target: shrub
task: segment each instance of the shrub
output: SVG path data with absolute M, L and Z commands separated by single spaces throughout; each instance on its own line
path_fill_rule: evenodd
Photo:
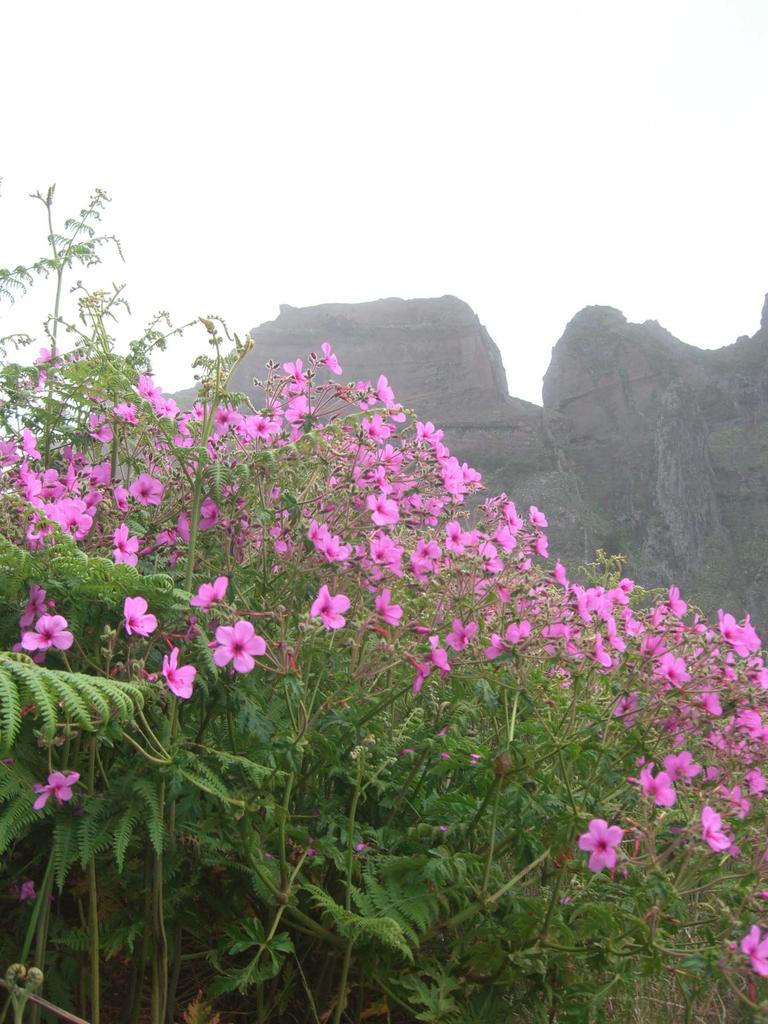
M 546 516 L 534 506 L 522 516 L 507 495 L 482 499 L 480 476 L 449 453 L 439 430 L 398 407 L 387 381 L 345 383 L 330 345 L 283 367 L 268 366 L 257 404 L 226 389 L 233 368 L 252 348 L 215 319 L 201 318 L 212 354 L 198 361 L 198 402 L 182 411 L 151 378 L 150 355 L 166 339 L 156 324 L 121 356 L 109 333 L 115 295 L 84 293 L 65 354 L 52 331 L 32 368 L 7 363 L 0 375 L 0 850 L 6 911 L 0 944 L 7 963 L 33 961 L 45 971 L 48 997 L 91 1016 L 155 1023 L 207 1012 L 201 996 L 220 1013 L 251 1012 L 258 1021 L 576 1021 L 628 1015 L 639 978 L 669 978 L 692 1013 L 720 989 L 751 1012 L 763 1005 L 768 943 L 762 932 L 766 845 L 764 756 L 767 674 L 753 627 L 723 613 L 713 628 L 672 589 L 659 599 L 620 577 L 620 563 L 602 560 L 596 580 L 576 582 L 548 559 Z

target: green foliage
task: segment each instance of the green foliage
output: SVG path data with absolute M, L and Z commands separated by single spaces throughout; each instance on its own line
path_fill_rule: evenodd
M 9 752 L 23 726 L 22 709 L 29 707 L 32 720 L 41 719 L 40 737 L 47 742 L 53 741 L 62 720 L 87 732 L 103 731 L 109 722 L 129 722 L 143 704 L 144 696 L 142 686 L 125 681 L 90 676 L 80 673 L 50 669 L 36 664 L 25 654 L 0 652 L 0 751 Z
M 410 960 L 413 955 L 406 939 L 406 934 L 402 926 L 394 917 L 382 915 L 372 902 L 365 901 L 364 913 L 359 914 L 353 913 L 337 903 L 326 891 L 312 884 L 305 884 L 304 891 L 309 894 L 316 906 L 329 918 L 337 932 L 352 942 L 364 945 L 368 943 L 383 946 Z

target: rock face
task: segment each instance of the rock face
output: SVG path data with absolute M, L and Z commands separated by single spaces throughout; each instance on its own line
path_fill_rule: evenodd
M 590 306 L 576 315 L 557 344 L 544 381 L 544 417 L 555 446 L 582 486 L 582 494 L 593 516 L 591 540 L 608 550 L 627 554 L 631 568 L 643 583 L 678 582 L 711 613 L 719 606 L 752 613 L 755 619 L 768 625 L 768 298 L 759 332 L 722 349 L 707 352 L 681 343 L 653 321 L 631 325 L 615 308 Z
M 233 386 L 248 392 L 270 358 L 282 363 L 331 342 L 344 369 L 343 380 L 375 379 L 385 373 L 402 403 L 443 428 L 453 453 L 482 471 L 490 494 L 505 490 L 522 508 L 533 502 L 548 512 L 552 551 L 574 566 L 589 561 L 597 547 L 628 556 L 628 571 L 646 585 L 678 584 L 711 615 L 721 606 L 741 615 L 748 611 L 764 629 L 768 628 L 768 296 L 758 334 L 713 352 L 681 343 L 654 321 L 631 325 L 617 309 L 589 306 L 575 316 L 556 345 L 544 382 L 543 408 L 510 397 L 499 351 L 471 309 L 456 297 L 281 308 L 279 318 L 254 329 L 255 350 L 241 366 Z

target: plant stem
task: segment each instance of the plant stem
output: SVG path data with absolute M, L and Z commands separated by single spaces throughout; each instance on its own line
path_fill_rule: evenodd
M 89 922 L 90 967 L 90 1011 L 92 1024 L 99 1024 L 100 1014 L 99 920 L 98 909 L 98 892 L 95 859 L 94 853 L 88 862 Z M 88 787 L 90 795 L 94 793 L 97 744 L 97 736 L 92 736 L 90 741 Z
M 348 913 L 351 909 L 352 876 L 354 859 L 354 830 L 357 808 L 361 791 L 362 783 L 363 766 L 365 755 L 362 750 L 358 758 L 358 768 L 357 777 L 348 819 L 345 907 Z M 347 982 L 353 947 L 353 941 L 350 937 L 347 943 L 340 979 L 333 1024 L 340 1024 L 343 1011 L 346 1005 L 346 994 Z
M 500 783 L 500 779 L 496 779 L 497 783 L 495 790 L 491 822 L 490 837 L 485 866 L 482 885 L 482 891 L 486 893 L 493 859 L 495 842 L 499 800 L 501 788 Z
M 287 780 L 281 812 L 279 827 L 279 849 L 281 884 L 281 892 L 285 895 L 288 885 L 288 866 L 286 842 L 286 825 L 289 814 L 290 799 L 294 780 L 294 774 L 290 773 Z

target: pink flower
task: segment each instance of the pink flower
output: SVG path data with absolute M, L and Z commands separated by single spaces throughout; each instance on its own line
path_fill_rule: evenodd
M 510 643 L 517 644 L 530 636 L 531 630 L 531 625 L 529 621 L 525 619 L 518 624 L 514 623 L 509 624 L 505 632 L 505 640 Z
M 688 781 L 693 778 L 701 772 L 701 766 L 693 761 L 693 756 L 690 751 L 685 750 L 678 754 L 671 754 L 666 757 L 664 761 L 664 768 L 673 782 L 680 780 Z
M 659 772 L 654 779 L 652 772 L 654 765 L 651 763 L 641 770 L 639 782 L 644 796 L 653 798 L 656 805 L 669 807 L 674 805 L 676 801 L 676 793 L 669 774 L 664 771 Z
M 106 421 L 104 415 L 94 414 L 89 415 L 89 428 L 91 437 L 103 443 L 109 443 L 113 438 L 113 431 Z
M 749 616 L 745 618 L 744 626 L 739 626 L 732 615 L 726 614 L 720 608 L 718 615 L 721 635 L 734 649 L 739 656 L 746 657 L 751 653 L 757 653 L 761 646 L 761 641 L 751 624 Z
M 751 769 L 746 775 L 746 780 L 748 784 L 750 792 L 754 795 L 759 796 L 766 791 L 768 784 L 762 772 L 758 769 Z
M 193 690 L 193 685 L 196 674 L 196 668 L 190 665 L 178 666 L 179 649 L 175 647 L 171 651 L 169 656 L 164 656 L 162 671 L 169 689 L 179 698 L 186 699 L 191 697 Z
M 489 660 L 494 660 L 504 653 L 506 649 L 501 637 L 496 633 L 491 633 L 490 644 L 484 651 L 485 657 Z
M 383 588 L 380 595 L 377 595 L 375 599 L 375 605 L 377 613 L 386 623 L 393 626 L 397 626 L 402 618 L 403 612 L 402 607 L 396 604 L 391 604 L 391 593 L 389 588 Z
M 217 435 L 222 436 L 228 433 L 231 428 L 239 426 L 243 420 L 243 415 L 230 406 L 220 405 L 217 409 L 215 415 L 215 430 Z
M 660 659 L 656 668 L 656 675 L 667 680 L 675 687 L 680 688 L 681 684 L 686 682 L 690 682 L 691 678 L 687 670 L 686 662 L 681 658 L 675 657 L 672 653 L 666 652 Z
M 622 718 L 624 725 L 628 728 L 632 728 L 636 720 L 636 712 L 638 708 L 638 693 L 635 691 L 624 695 L 617 701 L 613 716 Z
M 393 426 L 384 422 L 380 414 L 376 413 L 373 417 L 364 417 L 361 422 L 361 428 L 368 438 L 377 443 L 382 443 L 390 438 L 395 429 Z
M 588 831 L 579 837 L 578 844 L 580 849 L 591 853 L 588 863 L 588 868 L 594 873 L 606 868 L 612 869 L 616 866 L 617 856 L 616 848 L 620 843 L 624 834 L 622 829 L 615 825 L 609 827 L 604 819 L 592 819 L 589 824 Z
M 565 568 L 558 560 L 555 566 L 554 575 L 557 582 L 562 586 L 568 588 L 569 583 Z
M 85 502 L 79 499 L 68 499 L 64 498 L 49 506 L 46 510 L 48 517 L 58 523 L 64 531 L 79 540 L 86 536 L 93 524 L 93 517 L 89 513 Z
M 60 615 L 43 615 L 37 621 L 34 631 L 25 632 L 22 637 L 21 645 L 25 651 L 46 651 L 52 647 L 61 650 L 68 650 L 74 642 L 73 634 L 67 630 L 67 620 Z
M 113 492 L 116 504 L 120 511 L 124 512 L 128 512 L 128 497 L 129 493 L 127 489 L 119 485 L 115 487 Z
M 114 411 L 115 415 L 131 425 L 136 425 L 138 421 L 135 404 L 123 402 L 114 407 Z
M 720 791 L 724 799 L 728 800 L 733 806 L 737 813 L 737 817 L 741 820 L 746 816 L 750 808 L 750 804 L 748 800 L 741 795 L 741 788 L 736 786 L 729 790 L 727 786 L 721 786 Z
M 142 473 L 131 485 L 128 492 L 142 505 L 160 505 L 164 494 L 164 487 L 160 480 L 156 479 L 146 473 Z
M 740 948 L 743 953 L 750 958 L 752 969 L 758 974 L 764 977 L 768 977 L 768 932 L 764 938 L 758 925 L 753 925 L 749 932 L 740 942 Z
M 331 595 L 327 586 L 323 585 L 320 589 L 318 596 L 311 606 L 311 617 L 320 617 L 326 629 L 337 629 L 345 626 L 346 621 L 342 613 L 348 610 L 350 606 L 350 600 L 343 594 Z
M 478 632 L 478 625 L 474 622 L 470 622 L 465 626 L 460 619 L 454 619 L 452 623 L 452 631 L 446 635 L 446 643 L 455 650 L 459 651 L 463 650 Z
M 141 374 L 136 385 L 136 391 L 140 396 L 149 401 L 161 397 L 162 393 L 161 389 L 157 387 L 151 375 Z
M 152 613 L 147 614 L 147 601 L 142 597 L 126 597 L 124 603 L 125 629 L 128 635 L 137 634 L 146 637 L 157 629 L 157 619 Z
M 393 525 L 399 521 L 399 511 L 397 502 L 382 495 L 375 496 L 369 495 L 366 502 L 368 508 L 371 512 L 371 517 L 374 523 L 378 526 Z
M 668 592 L 668 605 L 672 614 L 679 618 L 685 615 L 687 611 L 687 603 L 680 598 L 680 592 L 678 587 L 672 586 Z
M 721 830 L 722 821 L 721 816 L 714 811 L 711 807 L 705 806 L 702 810 L 701 815 L 702 837 L 714 852 L 721 852 L 730 848 L 731 844 L 731 840 Z
M 36 899 L 36 893 L 34 881 L 30 879 L 26 879 L 22 883 L 20 887 L 13 887 L 13 891 L 17 892 L 19 901 L 22 902 Z
M 392 408 L 395 404 L 395 396 L 393 391 L 388 382 L 388 378 L 384 375 L 380 375 L 377 382 L 376 393 L 378 399 L 387 407 Z
M 593 657 L 595 661 L 606 669 L 610 669 L 613 665 L 613 661 L 611 656 L 604 648 L 602 635 L 596 634 L 594 641 L 594 652 Z
M 190 599 L 190 606 L 201 608 L 204 611 L 210 611 L 212 605 L 224 599 L 228 586 L 228 577 L 224 576 L 220 576 L 212 583 L 205 583 L 200 586 L 196 595 Z
M 710 714 L 718 717 L 722 715 L 723 711 L 718 694 L 713 691 L 706 691 L 700 694 L 700 702 L 703 708 Z
M 548 525 L 548 521 L 544 513 L 539 510 L 535 505 L 531 505 L 529 511 L 529 517 L 532 524 L 545 529 Z
M 136 536 L 130 537 L 128 528 L 126 524 L 122 524 L 114 531 L 113 540 L 115 546 L 113 553 L 113 557 L 116 563 L 123 563 L 134 566 L 138 563 L 138 556 L 139 538 Z
M 57 771 L 49 775 L 47 785 L 35 784 L 34 789 L 39 795 L 33 805 L 33 809 L 38 810 L 43 808 L 52 794 L 56 800 L 59 805 L 72 799 L 72 786 L 79 780 L 80 776 L 78 772 L 72 772 L 64 773 Z
M 613 615 L 609 615 L 607 619 L 608 635 L 608 640 L 611 646 L 616 650 L 620 652 L 626 651 L 626 642 L 619 636 L 615 619 Z
M 456 554 L 463 554 L 466 549 L 467 540 L 471 535 L 464 532 L 459 521 L 451 521 L 445 527 L 446 537 L 446 548 L 450 551 Z
M 30 588 L 28 601 L 22 614 L 19 620 L 19 624 L 21 628 L 25 628 L 29 626 L 34 622 L 35 618 L 43 614 L 46 610 L 46 605 L 45 600 L 47 592 L 36 584 L 32 584 Z
M 37 443 L 35 438 L 31 431 L 27 428 L 23 428 L 23 436 L 22 447 L 25 455 L 31 458 L 38 459 L 42 458 L 37 447 Z
M 447 674 L 451 669 L 445 649 L 439 646 L 439 635 L 433 635 L 428 638 L 432 649 L 430 653 L 430 660 L 443 674 Z
M 416 439 L 424 441 L 434 447 L 442 439 L 444 431 L 436 429 L 434 424 L 430 421 L 423 423 L 417 420 L 416 427 Z
M 266 650 L 266 644 L 263 638 L 256 634 L 253 625 L 245 620 L 240 620 L 230 627 L 220 627 L 216 630 L 215 639 L 216 648 L 213 657 L 214 661 L 218 666 L 223 667 L 232 662 L 234 670 L 241 673 L 251 672 L 255 665 L 254 656 L 262 656 Z
M 199 528 L 202 533 L 211 529 L 218 523 L 219 515 L 219 508 L 216 502 L 212 498 L 208 497 L 202 503 L 200 513 Z
M 507 525 L 502 525 L 497 528 L 493 535 L 495 539 L 505 552 L 510 553 L 517 545 L 517 538 L 511 529 Z M 543 536 L 537 539 L 546 541 L 547 540 Z
M 343 371 L 336 356 L 332 351 L 330 344 L 326 342 L 322 343 L 323 359 L 319 361 L 328 367 L 331 372 L 336 375 L 341 375 Z

